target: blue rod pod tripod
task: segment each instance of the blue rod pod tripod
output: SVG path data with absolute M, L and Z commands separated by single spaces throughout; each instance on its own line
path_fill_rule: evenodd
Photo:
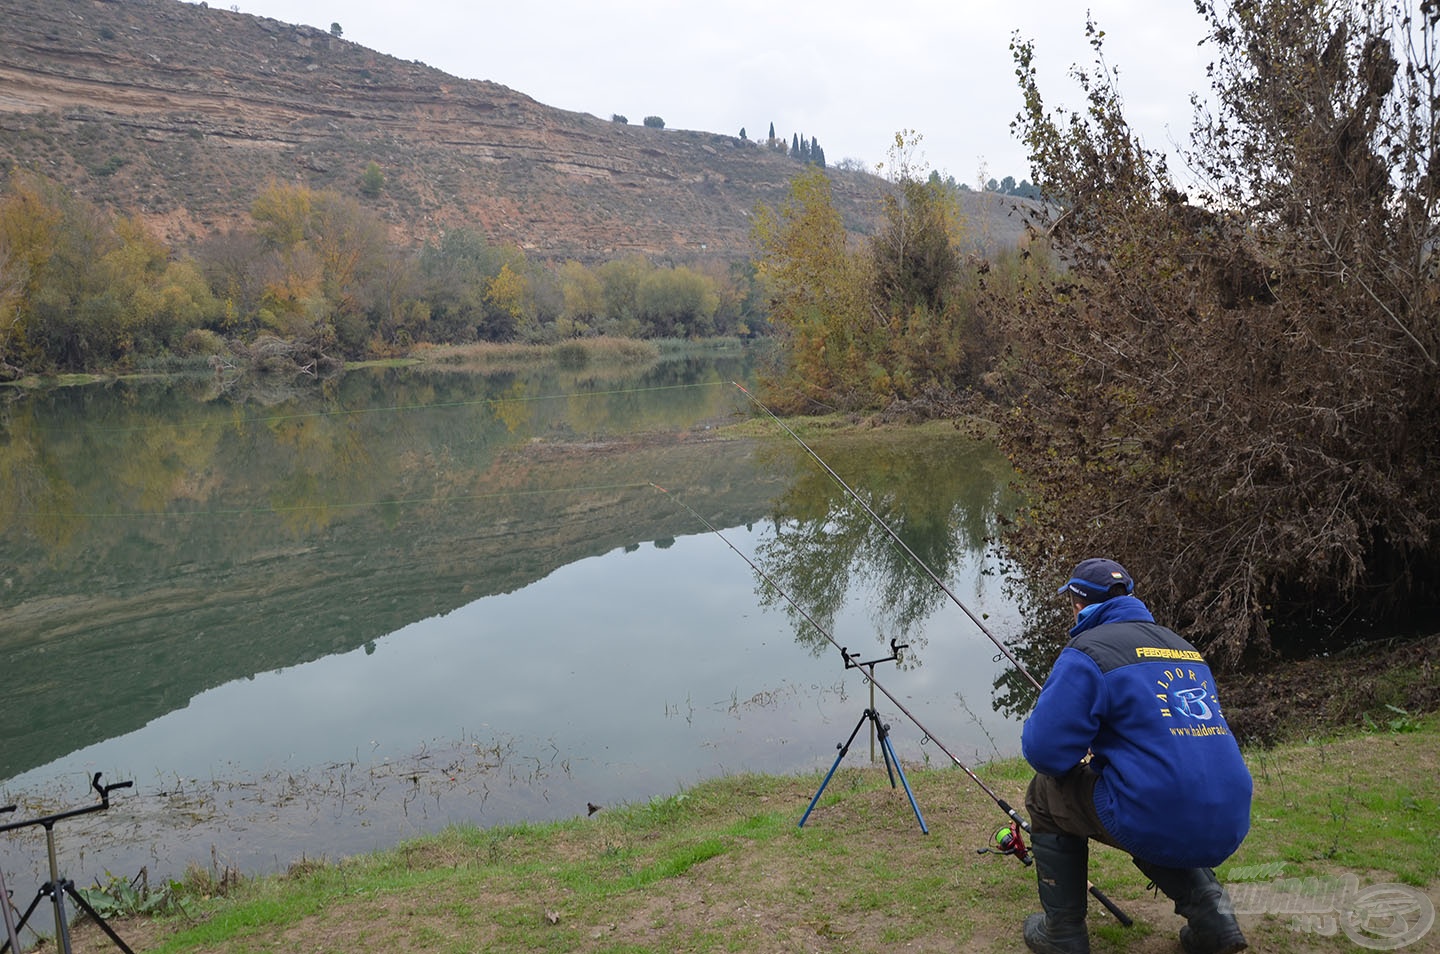
M 799 823 L 799 827 L 803 827 L 855 738 L 867 720 L 872 722 L 881 745 L 888 776 L 892 789 L 896 787 L 897 776 L 904 789 L 923 833 L 928 834 L 928 829 L 891 744 L 889 736 L 889 727 L 880 721 L 877 713 L 872 709 L 866 708 L 847 741 L 839 746 L 839 754 L 813 798 Z
M 874 737 L 880 742 L 888 777 L 892 788 L 896 788 L 897 776 L 904 789 L 922 832 L 928 835 L 928 829 L 889 738 L 889 726 L 881 722 L 878 714 L 874 707 L 874 687 L 873 674 L 875 665 L 882 662 L 899 661 L 901 653 L 909 644 L 898 644 L 894 638 L 890 639 L 891 656 L 860 663 L 844 646 L 840 649 L 846 668 L 865 668 L 871 689 L 871 706 L 865 710 L 848 739 L 838 746 L 839 754 L 810 803 L 798 825 L 802 828 L 860 730 L 868 720 L 874 726 Z M 871 757 L 873 761 L 874 751 L 872 745 Z

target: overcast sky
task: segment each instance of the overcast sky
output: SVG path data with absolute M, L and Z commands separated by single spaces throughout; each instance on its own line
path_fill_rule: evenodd
M 1190 0 L 1026 0 L 1008 3 L 967 0 L 834 0 L 825 4 L 762 0 L 513 0 L 485 3 L 474 0 L 213 0 L 210 5 L 326 29 L 339 22 L 344 38 L 404 60 L 418 60 L 460 77 L 492 80 L 552 106 L 607 118 L 620 113 L 636 124 L 653 114 L 671 127 L 763 138 L 771 124 L 788 141 L 795 132 L 817 139 L 831 165 L 848 158 L 872 165 L 885 160 L 897 130 L 920 132 L 922 163 L 973 185 L 987 177 L 1029 178 L 1028 159 L 1009 127 L 1021 104 L 1008 45 L 1016 32 L 1035 43 L 1044 96 L 1050 105 L 1079 109 L 1084 99 L 1066 74 L 1072 65 L 1094 62 L 1084 32 L 1087 9 L 1104 32 L 1106 61 L 1119 69 L 1128 118 L 1153 148 L 1187 139 L 1191 123 L 1190 93 L 1205 91 L 1203 25 Z

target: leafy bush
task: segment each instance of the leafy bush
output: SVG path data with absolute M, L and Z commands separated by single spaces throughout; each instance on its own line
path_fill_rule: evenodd
M 360 178 L 360 191 L 366 198 L 376 198 L 382 193 L 385 183 L 385 178 L 383 172 L 378 164 L 372 161 L 367 164 Z
M 1190 631 L 1224 660 L 1270 647 L 1272 629 L 1327 631 L 1352 619 L 1394 624 L 1440 605 L 1440 484 L 1433 476 L 1440 449 L 1440 258 L 1440 143 L 1433 67 L 1440 58 L 1434 4 L 1428 5 L 1429 30 L 1415 30 L 1379 0 L 1330 6 L 1295 0 L 1228 6 L 1202 0 L 1200 7 L 1218 52 L 1212 75 L 1214 113 L 1199 112 L 1187 163 L 1201 172 L 1209 194 L 1191 201 L 1168 176 L 1164 157 L 1147 150 L 1127 124 L 1114 77 L 1099 64 L 1085 79 L 1087 111 L 1053 114 L 1044 107 L 1030 43 L 1013 44 L 1026 107 L 1017 125 L 1030 151 L 1038 182 L 1051 202 L 1038 224 L 1068 271 L 1013 298 L 1003 311 L 1012 352 L 1004 369 L 1019 403 L 1000 430 L 1001 443 L 1028 479 L 1034 509 L 1012 541 L 1034 579 L 1063 580 L 1077 559 L 1104 553 L 1131 565 L 1159 616 Z M 1098 52 L 1103 31 L 1089 29 Z
M 134 879 L 129 880 L 106 873 L 109 882 L 103 885 L 98 883 L 92 888 L 77 888 L 78 892 L 99 916 L 107 920 L 126 917 L 149 917 L 186 913 L 183 902 L 180 897 L 182 884 L 172 881 L 155 890 L 149 885 L 147 869 L 142 868 Z
M 217 333 L 209 329 L 191 329 L 182 336 L 178 352 L 183 355 L 223 355 L 228 349 L 225 339 Z

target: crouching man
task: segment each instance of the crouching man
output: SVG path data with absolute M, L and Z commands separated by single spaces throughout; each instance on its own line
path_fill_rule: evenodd
M 1070 597 L 1076 622 L 1023 729 L 1021 750 L 1036 773 L 1026 796 L 1042 913 L 1029 916 L 1024 925 L 1025 944 L 1039 954 L 1089 954 L 1086 924 L 1088 847 L 1090 838 L 1127 852 L 1141 872 L 1174 902 L 1176 913 L 1188 919 L 1179 936 L 1186 954 L 1233 954 L 1247 947 L 1229 898 L 1212 871 L 1238 848 L 1249 829 L 1252 779 L 1222 713 L 1213 674 L 1193 645 L 1155 621 L 1145 604 L 1133 595 L 1134 581 L 1121 565 L 1105 558 L 1081 562 L 1059 592 Z

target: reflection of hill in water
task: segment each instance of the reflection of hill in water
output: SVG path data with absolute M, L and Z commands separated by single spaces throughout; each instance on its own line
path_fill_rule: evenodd
M 211 395 L 201 402 L 175 385 L 73 389 L 17 400 L 4 409 L 0 448 L 0 636 L 7 685 L 0 702 L 0 779 L 8 778 L 186 707 L 196 695 L 225 683 L 346 652 L 483 598 L 518 590 L 572 563 L 622 548 L 707 531 L 653 485 L 663 486 L 721 528 L 776 521 L 758 560 L 792 597 L 823 620 L 838 612 L 852 582 L 873 585 L 878 604 L 869 608 L 886 631 L 901 631 L 929 614 L 943 596 L 806 455 L 777 432 L 774 441 L 711 440 L 705 425 L 730 419 L 744 400 L 729 382 L 745 378 L 745 368 L 714 361 L 670 361 L 620 379 L 553 370 L 482 376 L 352 372 L 292 400 L 259 407 Z M 985 548 L 1011 476 L 1001 457 L 942 428 L 932 432 L 870 432 L 816 439 L 817 449 L 853 482 L 932 568 L 942 573 Z M 573 615 L 583 625 L 587 595 L 577 592 Z M 797 618 L 797 638 L 816 639 Z M 910 653 L 918 665 L 924 639 Z
M 1 517 L 0 630 L 7 689 L 0 701 L 0 778 L 10 777 L 77 749 L 133 730 L 225 682 L 355 649 L 411 623 L 533 582 L 570 563 L 620 547 L 696 531 L 649 483 L 683 487 L 689 502 L 726 526 L 752 521 L 766 514 L 776 483 L 757 469 L 752 445 L 663 438 L 642 443 L 579 440 L 634 422 L 665 428 L 642 392 L 585 399 L 574 382 L 502 381 L 494 397 L 451 375 L 383 402 L 378 380 L 349 379 L 324 413 L 302 408 L 251 418 L 244 409 L 221 405 L 177 418 L 172 395 L 150 391 L 119 397 L 82 390 L 42 407 L 11 407 L 0 452 L 0 480 L 14 508 Z M 734 399 L 703 381 L 650 382 L 672 414 L 696 421 L 728 413 Z M 535 433 L 563 435 L 563 443 L 531 437 Z

